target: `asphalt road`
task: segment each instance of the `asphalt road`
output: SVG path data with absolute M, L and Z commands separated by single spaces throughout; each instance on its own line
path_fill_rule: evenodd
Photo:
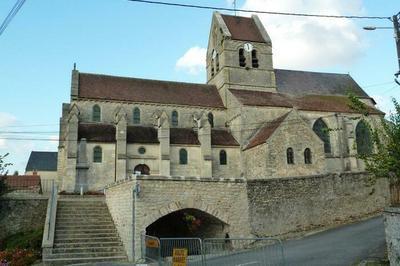
M 319 233 L 297 240 L 291 240 L 284 242 L 284 246 L 286 261 L 286 265 L 307 266 L 333 265 L 342 266 L 352 265 L 360 260 L 372 257 L 384 258 L 385 238 L 384 232 L 383 217 L 379 216 L 368 220 L 349 225 L 342 226 Z
M 385 242 L 383 218 L 380 216 L 360 222 L 335 228 L 308 236 L 300 239 L 284 241 L 283 244 L 284 249 L 285 265 L 290 266 L 350 266 L 364 259 L 371 258 L 383 258 L 384 254 Z M 213 257 L 207 260 L 207 266 L 249 266 L 282 265 L 279 256 L 279 249 L 273 246 L 267 250 L 254 250 L 224 257 Z M 124 263 L 110 263 L 106 264 L 98 263 L 90 265 L 129 265 Z M 201 261 L 197 259 L 188 265 L 194 266 L 201 265 Z
M 283 242 L 285 259 L 285 265 L 294 266 L 348 266 L 367 258 L 378 257 L 382 259 L 384 255 L 385 241 L 383 219 L 381 216 L 364 221 L 349 225 L 345 225 L 296 240 L 290 240 Z M 278 257 L 277 249 L 269 249 L 271 250 L 253 251 L 246 253 L 237 254 L 224 259 L 216 257 L 210 260 L 207 266 L 227 265 L 246 266 L 271 265 L 282 265 Z

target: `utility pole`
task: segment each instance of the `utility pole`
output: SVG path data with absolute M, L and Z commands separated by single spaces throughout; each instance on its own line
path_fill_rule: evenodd
M 396 45 L 397 53 L 397 57 L 399 68 L 398 72 L 395 75 L 396 79 L 395 80 L 398 85 L 400 85 L 400 79 L 399 81 L 400 71 L 400 27 L 399 23 L 400 11 L 399 13 L 395 15 L 392 17 L 394 29 Z

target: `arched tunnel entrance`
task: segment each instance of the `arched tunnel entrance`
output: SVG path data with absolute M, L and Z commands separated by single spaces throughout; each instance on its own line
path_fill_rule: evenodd
M 223 238 L 228 231 L 229 225 L 212 215 L 197 209 L 183 209 L 171 213 L 160 218 L 151 224 L 146 229 L 146 234 L 149 235 L 161 238 L 174 237 L 186 237 L 209 238 Z

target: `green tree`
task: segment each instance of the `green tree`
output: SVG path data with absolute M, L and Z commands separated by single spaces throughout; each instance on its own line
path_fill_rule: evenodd
M 400 202 L 400 123 L 400 104 L 396 99 L 392 98 L 395 109 L 387 118 L 382 117 L 379 127 L 372 127 L 365 119 L 369 114 L 369 108 L 354 95 L 350 95 L 351 108 L 352 108 L 362 114 L 362 117 L 368 126 L 372 134 L 372 140 L 374 147 L 374 152 L 370 154 L 362 154 L 358 156 L 365 162 L 366 170 L 374 174 L 374 178 L 388 178 L 391 185 L 392 203 L 399 204 Z
M 8 172 L 7 168 L 11 165 L 13 164 L 9 163 L 8 163 L 5 161 L 7 156 L 10 154 L 8 153 L 7 153 L 3 155 L 0 155 L 0 195 L 4 193 L 6 189 L 6 185 L 4 181 L 4 177 L 6 176 Z

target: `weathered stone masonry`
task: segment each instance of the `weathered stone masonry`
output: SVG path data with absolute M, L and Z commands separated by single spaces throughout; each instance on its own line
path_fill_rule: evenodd
M 252 233 L 258 236 L 268 236 L 281 235 L 289 232 L 306 230 L 314 227 L 325 226 L 340 221 L 344 222 L 350 218 L 355 218 L 381 210 L 388 203 L 389 195 L 388 184 L 385 180 L 381 179 L 374 185 L 369 185 L 368 180 L 368 174 L 364 173 L 344 173 L 342 174 L 332 174 L 282 179 L 283 178 L 275 179 L 253 180 L 247 182 L 248 191 L 250 223 L 252 228 Z
M 34 199 L 28 198 L 23 199 L 16 197 L 8 196 L 10 197 L 6 197 L 0 198 L 0 239 L 12 234 L 37 229 L 43 228 L 45 221 L 47 206 L 47 198 L 38 199 Z

